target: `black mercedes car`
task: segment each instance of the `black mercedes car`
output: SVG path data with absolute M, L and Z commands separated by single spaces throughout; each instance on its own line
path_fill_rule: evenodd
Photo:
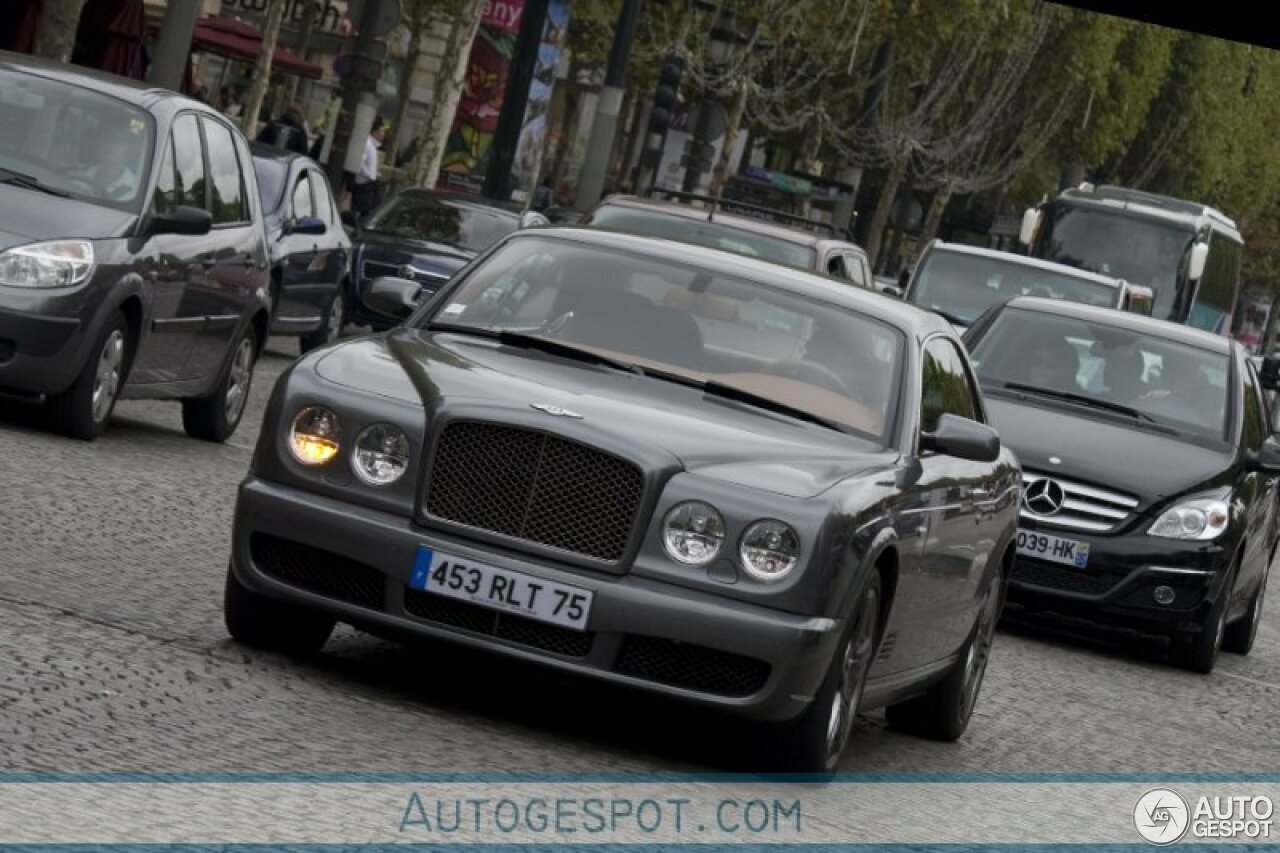
M 1261 616 L 1267 575 L 1277 547 L 1277 483 L 1280 476 L 1280 448 L 1267 415 L 1262 381 L 1241 345 L 1229 338 L 1129 313 L 1062 301 L 1019 297 L 990 310 L 965 335 L 993 421 L 1022 464 L 1025 487 L 1019 524 L 1018 556 L 1010 584 L 1010 602 L 1172 636 L 1173 662 L 1198 672 L 1211 672 L 1220 648 L 1243 654 L 1251 649 Z
M 329 343 L 341 336 L 345 317 L 345 291 L 350 263 L 351 243 L 342 222 L 327 178 L 319 165 L 307 157 L 273 146 L 255 143 L 251 146 L 255 175 L 266 212 L 266 224 L 271 260 L 271 335 L 299 337 L 302 353 Z
M 337 619 L 377 632 L 444 638 L 514 658 L 708 705 L 781 726 L 781 759 L 797 770 L 830 772 L 847 743 L 856 710 L 886 706 L 895 728 L 950 740 L 964 732 L 978 694 L 1013 552 L 1020 471 L 992 428 L 960 342 L 942 318 L 811 274 L 709 249 L 595 230 L 550 228 L 517 231 L 472 263 L 415 311 L 416 283 L 378 279 L 364 296 L 375 310 L 409 319 L 386 334 L 345 342 L 303 357 L 282 374 L 270 401 L 251 471 L 239 490 L 224 616 L 233 638 L 269 649 L 314 650 L 324 645 Z
M 198 101 L 122 78 L 0 52 L 0 392 L 44 404 L 56 430 L 89 440 L 103 432 L 119 397 L 142 397 L 181 400 L 184 428 L 191 436 L 222 442 L 234 432 L 242 416 L 256 361 L 269 331 L 268 256 L 263 221 L 247 140 L 223 115 Z
M 522 227 L 547 224 L 547 220 L 535 211 L 523 215 L 519 207 L 474 196 L 427 189 L 406 189 L 393 195 L 357 225 L 352 237 L 355 246 L 350 287 L 347 291 L 347 321 L 381 331 L 391 328 L 399 321 L 368 307 L 363 298 L 370 282 L 377 277 L 396 277 L 417 282 L 424 293 L 431 293 L 471 259 L 503 237 Z

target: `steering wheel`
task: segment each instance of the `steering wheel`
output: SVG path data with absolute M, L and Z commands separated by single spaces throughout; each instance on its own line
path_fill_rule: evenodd
M 852 391 L 844 381 L 835 372 L 820 364 L 809 361 L 787 359 L 774 362 L 765 370 L 770 374 L 792 379 L 824 388 L 844 396 L 852 396 Z

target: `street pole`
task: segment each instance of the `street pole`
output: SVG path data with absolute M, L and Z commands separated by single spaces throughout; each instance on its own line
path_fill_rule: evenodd
M 624 0 L 615 29 L 615 33 L 603 86 L 599 94 L 585 159 L 580 175 L 575 196 L 575 208 L 585 212 L 598 201 L 602 194 L 625 90 L 626 72 L 639 13 L 640 0 Z
M 201 0 L 169 0 L 157 39 L 155 53 L 147 81 L 158 87 L 175 91 L 180 90 L 189 56 L 193 33 L 201 11 Z
M 698 105 L 692 139 L 687 157 L 687 164 L 682 183 L 682 191 L 686 193 L 695 193 L 703 173 L 711 168 L 710 158 L 715 148 L 708 138 L 711 134 L 713 126 L 713 111 L 720 108 L 719 101 L 708 88 Z
M 365 0 L 358 32 L 347 72 L 342 81 L 342 104 L 334 127 L 331 132 L 332 140 L 326 170 L 332 186 L 341 188 L 345 185 L 344 172 L 358 173 L 366 139 L 370 133 L 377 108 L 376 86 L 381 74 L 381 62 L 373 57 L 373 52 L 381 7 L 386 0 Z
M 506 85 L 502 106 L 489 151 L 482 191 L 484 197 L 501 201 L 510 200 L 512 185 L 512 170 L 527 106 L 529 92 L 537 62 L 549 6 L 549 0 L 529 0 L 525 4 Z

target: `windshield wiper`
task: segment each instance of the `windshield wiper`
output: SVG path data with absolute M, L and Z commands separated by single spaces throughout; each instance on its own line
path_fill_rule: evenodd
M 845 431 L 837 422 L 808 411 L 744 389 L 713 380 L 701 380 L 670 372 L 643 367 L 637 369 L 646 376 L 660 379 L 700 390 L 712 395 L 744 403 L 806 421 L 840 432 Z
M 1013 382 L 1005 382 L 1002 387 L 1010 390 L 1041 395 L 1073 402 L 1093 408 L 1114 412 L 1151 424 L 1158 424 L 1158 421 L 1146 413 L 1134 408 L 1084 395 Z
M 432 323 L 428 328 L 433 331 L 441 331 L 479 336 L 491 339 L 507 345 L 537 350 L 567 358 L 608 367 L 634 374 L 641 374 L 640 367 L 595 352 L 589 349 L 581 348 L 556 340 L 525 333 L 454 324 Z
M 0 168 L 0 184 L 13 185 L 42 192 L 59 197 L 70 198 L 70 193 L 48 186 L 32 176 L 7 169 Z

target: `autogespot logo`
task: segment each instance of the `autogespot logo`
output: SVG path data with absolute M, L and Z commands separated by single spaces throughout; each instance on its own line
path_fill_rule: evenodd
M 1190 812 L 1187 803 L 1179 794 L 1167 789 L 1154 789 L 1144 794 L 1137 802 L 1134 809 L 1134 822 L 1138 831 L 1147 842 L 1157 845 L 1169 845 L 1177 842 L 1185 836 L 1190 822 Z

